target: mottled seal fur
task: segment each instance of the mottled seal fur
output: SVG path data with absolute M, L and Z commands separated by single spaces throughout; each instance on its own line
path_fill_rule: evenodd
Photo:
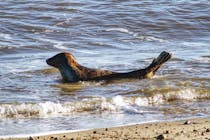
M 110 80 L 116 79 L 127 78 L 137 78 L 141 79 L 146 78 L 151 78 L 160 67 L 162 64 L 169 60 L 172 56 L 173 55 L 165 51 L 164 51 L 160 53 L 160 54 L 157 58 L 153 60 L 151 64 L 147 67 L 143 69 L 136 70 L 129 72 L 121 73 L 105 70 L 96 69 L 88 68 L 79 64 L 71 53 L 67 52 L 63 52 L 56 55 L 51 58 L 47 59 L 46 61 L 48 65 L 58 68 L 62 76 L 64 81 L 69 82 L 88 81 Z

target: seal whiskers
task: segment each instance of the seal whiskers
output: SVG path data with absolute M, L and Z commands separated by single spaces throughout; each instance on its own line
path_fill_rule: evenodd
M 50 58 L 46 60 L 47 64 L 52 66 L 58 68 L 64 80 L 68 82 L 88 81 L 110 80 L 116 79 L 127 78 L 137 78 L 141 79 L 146 78 L 150 78 L 155 75 L 155 72 L 159 69 L 162 64 L 169 60 L 172 56 L 173 55 L 169 53 L 164 51 L 155 59 L 154 59 L 150 65 L 144 69 L 141 69 L 129 72 L 123 73 L 114 72 L 106 70 L 94 69 L 88 68 L 79 64 L 75 59 L 72 54 L 71 54 L 67 52 L 60 53 L 51 58 Z

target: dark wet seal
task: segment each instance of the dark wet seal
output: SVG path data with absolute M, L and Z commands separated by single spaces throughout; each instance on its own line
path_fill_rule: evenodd
M 160 66 L 170 59 L 171 59 L 172 56 L 173 55 L 165 51 L 164 51 L 160 53 L 160 54 L 157 58 L 153 60 L 151 64 L 147 67 L 143 69 L 136 70 L 129 72 L 121 73 L 105 70 L 96 69 L 88 68 L 79 64 L 71 53 L 65 52 L 60 53 L 46 60 L 47 64 L 56 68 L 58 68 L 65 82 L 70 82 L 87 81 L 91 81 L 110 80 L 126 78 L 137 78 L 139 79 L 150 78 L 155 75 L 156 71 L 160 68 Z
M 159 140 L 163 140 L 167 137 L 165 135 L 161 134 L 157 136 L 156 139 Z
M 35 140 L 30 136 L 28 140 Z
M 187 119 L 184 123 L 184 125 L 189 125 L 191 122 L 188 120 Z

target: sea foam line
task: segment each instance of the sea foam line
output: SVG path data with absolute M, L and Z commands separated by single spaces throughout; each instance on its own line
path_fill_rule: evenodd
M 33 137 L 44 136 L 53 135 L 64 134 L 77 132 L 88 131 L 98 129 L 105 129 L 105 127 L 100 127 L 98 128 L 83 129 L 67 130 L 63 130 L 53 131 L 38 133 L 25 134 L 9 135 L 3 135 L 5 136 L 0 135 L 0 139 L 18 138 L 26 138 Z M 159 120 L 153 120 L 141 122 L 131 123 L 120 125 L 112 126 L 108 126 L 108 128 L 124 127 L 127 126 L 138 125 L 152 123 L 170 122 L 178 121 L 182 121 L 192 119 L 206 118 L 210 116 L 200 117 L 202 116 L 197 117 L 199 116 L 194 116 L 192 117 L 176 118 L 171 119 Z
M 63 134 L 70 133 L 79 132 L 92 130 L 97 129 L 105 129 L 105 127 L 99 127 L 99 128 L 83 129 L 67 130 L 63 130 L 53 131 L 38 133 L 25 134 L 9 135 L 0 136 L 0 139 L 17 138 L 21 138 L 36 137 L 41 136 L 54 135 Z M 153 123 L 158 122 L 162 122 L 158 120 L 151 120 L 153 121 L 148 121 L 137 123 L 129 123 L 125 125 L 124 123 L 124 125 L 108 126 L 109 127 L 121 127 L 134 125 L 139 124 Z
M 53 102 L 49 101 L 41 103 L 31 103 L 9 104 L 1 104 L 0 107 L 0 118 L 26 118 L 39 117 L 43 118 L 51 116 L 58 116 L 69 115 L 73 113 L 88 112 L 94 111 L 105 112 L 128 112 L 126 111 L 137 113 L 142 113 L 142 110 L 138 107 L 145 106 L 149 106 L 161 104 L 175 100 L 181 100 L 196 101 L 197 99 L 201 99 L 210 98 L 210 94 L 206 93 L 200 93 L 195 90 L 191 89 L 184 89 L 177 91 L 173 91 L 166 93 L 157 93 L 151 96 L 147 97 L 126 97 L 119 95 L 115 96 L 111 98 L 104 98 L 104 97 L 89 99 L 84 99 L 80 101 L 70 102 Z

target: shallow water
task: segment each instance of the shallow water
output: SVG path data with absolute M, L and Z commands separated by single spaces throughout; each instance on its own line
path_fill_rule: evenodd
M 22 1 L 9 0 L 0 2 L 0 124 L 0 136 L 20 134 L 27 134 L 53 131 L 95 128 L 147 122 L 179 119 L 191 117 L 203 117 L 210 116 L 210 4 L 209 0 L 195 1 L 191 0 L 169 1 L 164 0 L 158 1 L 93 1 L 74 0 L 50 1 L 28 0 Z M 61 77 L 57 70 L 50 67 L 45 63 L 46 59 L 62 51 L 69 51 L 75 56 L 79 63 L 88 67 L 106 69 L 121 72 L 144 68 L 163 50 L 173 52 L 173 59 L 165 64 L 153 79 L 135 80 L 123 80 L 107 82 L 81 82 L 74 84 L 66 84 L 61 82 Z

